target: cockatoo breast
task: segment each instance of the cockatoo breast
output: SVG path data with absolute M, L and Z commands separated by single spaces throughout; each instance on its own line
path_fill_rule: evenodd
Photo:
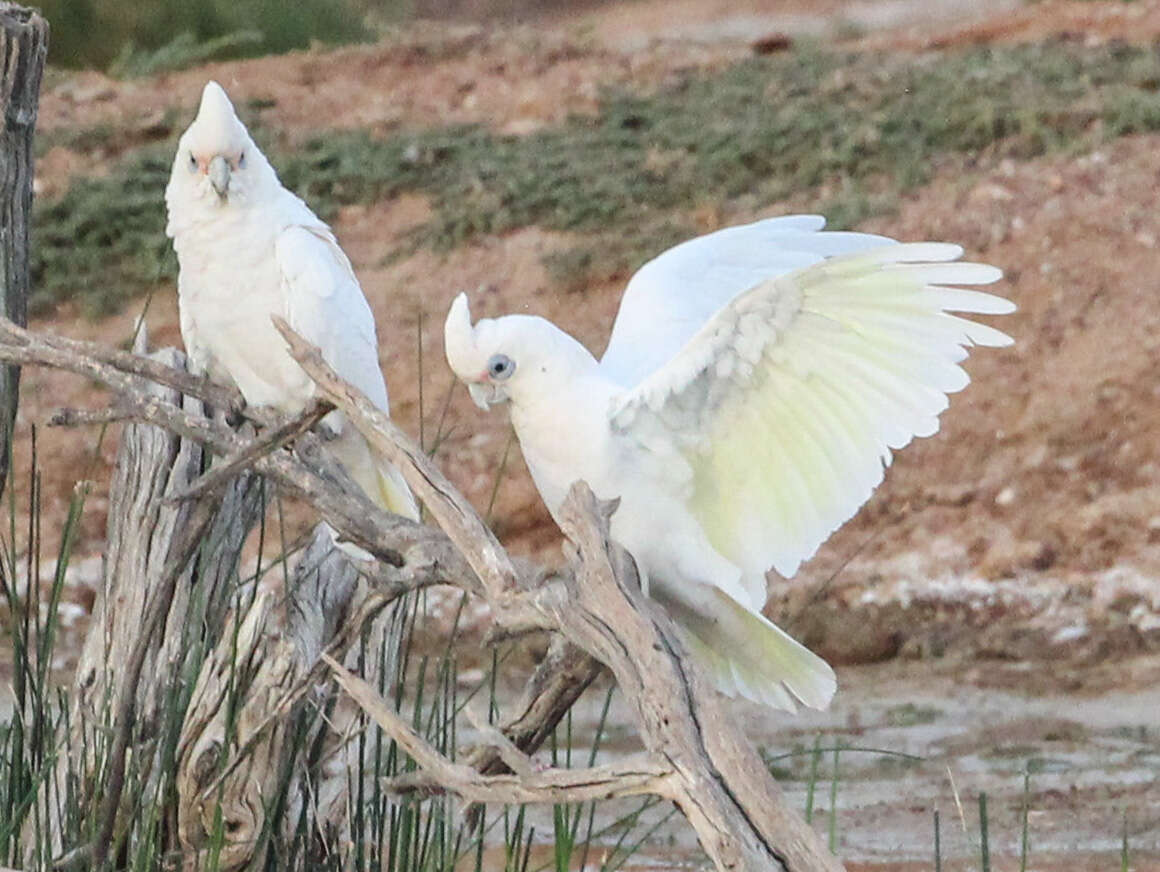
M 616 386 L 597 377 L 574 379 L 556 390 L 538 392 L 533 401 L 522 397 L 512 400 L 511 419 L 527 465 L 550 512 L 555 516 L 570 486 L 577 480 L 585 480 L 600 499 L 615 498 L 615 476 L 610 475 L 614 448 L 607 412 L 612 395 L 618 390 Z
M 543 500 L 557 521 L 559 508 L 572 484 L 583 479 L 601 500 L 620 499 L 620 505 L 611 520 L 611 536 L 633 555 L 640 573 L 664 590 L 693 572 L 695 578 L 718 581 L 724 586 L 735 587 L 739 572 L 712 549 L 699 525 L 686 507 L 682 472 L 673 466 L 673 458 L 656 454 L 611 432 L 608 410 L 620 388 L 600 377 L 575 381 L 560 390 L 542 394 L 534 406 L 513 403 L 512 419 L 526 462 Z
M 285 296 L 275 254 L 275 240 L 285 226 L 252 209 L 226 206 L 210 221 L 191 223 L 173 238 L 181 266 L 179 282 L 183 338 L 196 364 L 205 367 L 213 377 L 234 382 L 249 404 L 274 407 L 290 414 L 302 410 L 313 394 L 313 384 L 287 352 L 284 341 L 273 326 L 271 315 L 287 317 Z

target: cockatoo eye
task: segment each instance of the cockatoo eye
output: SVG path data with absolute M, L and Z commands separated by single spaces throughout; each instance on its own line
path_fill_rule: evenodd
M 237 168 L 240 169 L 244 168 L 245 164 L 245 153 L 243 150 L 239 155 L 237 163 Z
M 196 171 L 198 167 L 198 163 L 196 157 L 191 151 L 189 154 L 189 168 L 191 172 Z
M 489 360 L 487 364 L 487 371 L 489 376 L 494 380 L 505 380 L 512 375 L 516 367 L 515 362 L 505 355 L 501 354 L 495 354 Z

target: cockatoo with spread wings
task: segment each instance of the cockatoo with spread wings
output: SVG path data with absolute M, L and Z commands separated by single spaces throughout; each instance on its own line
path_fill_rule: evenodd
M 172 237 L 180 265 L 178 284 L 181 332 L 192 363 L 216 379 L 235 384 L 249 404 L 272 407 L 290 415 L 303 411 L 316 392 L 312 381 L 289 354 L 270 317 L 277 314 L 322 351 L 323 358 L 345 379 L 363 391 L 382 411 L 389 411 L 387 388 L 379 365 L 375 321 L 350 264 L 331 230 L 297 196 L 282 186 L 270 163 L 253 142 L 223 89 L 212 80 L 204 88 L 197 116 L 180 139 L 166 194 L 168 235 Z M 364 439 L 335 412 L 325 422 L 338 436 L 329 445 L 356 483 L 381 507 L 417 520 L 416 502 L 398 470 L 373 455 Z
M 690 649 L 722 691 L 784 709 L 827 707 L 837 683 L 829 665 L 762 616 L 769 568 L 786 578 L 871 496 L 895 450 L 936 431 L 949 394 L 965 387 L 969 378 L 960 365 L 971 345 L 1006 346 L 1011 338 L 993 328 L 949 313 L 1001 314 L 1015 309 L 1003 298 L 953 286 L 987 284 L 1001 278 L 996 267 L 962 262 L 956 245 L 932 243 L 905 244 L 865 233 L 824 232 L 820 216 L 786 216 L 722 230 L 678 245 L 640 268 L 627 287 L 606 353 L 599 362 L 580 343 L 545 319 L 519 314 L 472 324 L 466 295 L 454 299 L 445 323 L 446 357 L 481 408 L 506 399 L 527 466 L 550 511 L 557 512 L 572 482 L 583 479 L 601 499 L 621 498 L 611 522 L 612 536 L 633 555 L 645 588 L 684 627 Z

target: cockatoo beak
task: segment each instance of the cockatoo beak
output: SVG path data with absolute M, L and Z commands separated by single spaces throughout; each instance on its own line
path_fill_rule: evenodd
M 222 155 L 217 155 L 210 162 L 207 173 L 212 186 L 221 200 L 227 199 L 231 175 L 229 163 Z
M 474 403 L 482 410 L 487 411 L 496 400 L 496 395 L 495 386 L 485 382 L 470 382 L 467 386 L 470 395 Z

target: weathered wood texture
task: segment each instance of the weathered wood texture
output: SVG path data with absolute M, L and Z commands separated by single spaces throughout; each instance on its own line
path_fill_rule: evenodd
M 122 431 L 110 494 L 103 580 L 76 674 L 76 700 L 82 713 L 96 717 L 105 700 L 116 695 L 127 676 L 107 670 L 109 662 L 130 663 L 149 605 L 156 595 L 175 545 L 194 521 L 194 502 L 172 502 L 168 499 L 200 476 L 206 460 L 202 445 L 149 425 L 131 424 Z M 229 582 L 236 571 L 241 545 L 261 514 L 260 479 L 248 473 L 232 481 L 199 548 L 196 562 L 185 567 L 175 588 L 160 635 L 150 644 L 141 669 L 148 680 L 136 682 L 135 710 L 140 724 L 153 725 L 167 702 L 167 687 L 190 645 L 198 643 L 189 634 L 203 631 L 212 638 L 218 637 L 233 589 Z M 152 383 L 141 382 L 146 395 L 183 407 L 192 414 L 203 414 L 201 402 Z M 170 349 L 155 356 L 171 365 L 184 365 L 184 356 Z
M 649 789 L 675 802 L 695 830 L 704 850 L 719 870 L 810 872 L 843 868 L 801 816 L 788 806 L 781 792 L 737 722 L 727 714 L 726 703 L 689 660 L 676 626 L 660 607 L 642 594 L 631 559 L 609 539 L 609 520 L 616 504 L 599 504 L 583 482 L 574 484 L 561 510 L 561 529 L 578 550 L 571 577 L 530 591 L 522 590 L 514 567 L 500 545 L 469 504 L 419 449 L 362 395 L 336 377 L 319 353 L 275 318 L 294 355 L 325 396 L 344 412 L 372 447 L 398 466 L 415 492 L 475 570 L 497 624 L 514 629 L 537 627 L 554 631 L 610 668 L 630 703 L 646 751 L 669 767 L 667 776 L 652 776 Z M 441 763 L 423 749 L 428 761 L 421 763 L 445 783 L 454 779 L 453 768 L 440 772 Z M 379 723 L 401 743 L 416 738 L 380 719 Z
M 343 741 L 329 742 L 311 770 L 302 753 L 327 726 L 336 732 L 358 715 L 351 706 L 333 708 L 326 721 L 300 697 L 287 702 L 287 693 L 306 679 L 324 649 L 345 653 L 370 617 L 411 585 L 402 585 L 371 603 L 369 591 L 348 559 L 335 548 L 333 531 L 323 524 L 300 555 L 291 558 L 292 575 L 271 571 L 256 588 L 238 578 L 238 562 L 245 537 L 262 515 L 262 481 L 249 469 L 236 469 L 232 480 L 218 474 L 230 463 L 221 460 L 209 470 L 202 445 L 151 425 L 130 424 L 122 434 L 111 492 L 105 574 L 77 673 L 75 697 L 80 709 L 69 745 L 88 752 L 82 783 L 105 783 L 105 793 L 91 802 L 109 828 L 91 848 L 97 862 L 133 810 L 116 777 L 92 771 L 96 765 L 125 767 L 125 755 L 157 753 L 161 730 L 180 729 L 176 760 L 177 803 L 172 844 L 183 849 L 186 868 L 202 868 L 219 808 L 227 837 L 218 855 L 219 869 L 262 868 L 277 839 L 262 839 L 269 796 L 285 795 L 290 803 L 282 818 L 289 825 L 298 819 L 295 804 L 316 803 L 318 825 L 340 832 L 346 821 L 347 767 L 326 767 L 345 750 Z M 202 401 L 144 381 L 139 397 L 176 406 L 193 416 L 205 416 Z M 170 366 L 184 368 L 184 355 L 167 348 L 151 357 Z M 115 726 L 113 753 L 105 755 L 99 732 L 111 720 Z M 161 778 L 161 767 L 149 760 L 148 771 Z M 268 438 L 251 443 L 272 450 Z M 286 426 L 285 435 L 296 435 L 300 427 Z M 77 771 L 76 754 L 66 765 Z
M 219 808 L 228 838 L 219 856 L 221 870 L 239 869 L 253 861 L 259 869 L 265 865 L 262 836 L 270 797 L 286 795 L 290 807 L 283 820 L 298 821 L 297 806 L 308 800 L 306 760 L 302 749 L 311 745 L 323 723 L 317 716 L 299 735 L 294 732 L 305 704 L 301 699 L 282 716 L 272 718 L 283 695 L 308 673 L 348 615 L 358 585 L 358 573 L 337 549 L 327 528 L 320 526 L 285 584 L 280 572 L 271 573 L 259 586 L 250 604 L 236 608 L 200 673 L 183 725 L 178 751 L 178 830 L 188 869 L 204 868 Z M 344 807 L 332 808 L 334 826 L 343 823 Z M 245 745 L 251 745 L 244 756 L 237 753 Z
M 0 314 L 23 326 L 27 319 L 27 305 L 30 288 L 29 263 L 29 239 L 34 173 L 33 140 L 41 81 L 48 49 L 48 24 L 36 11 L 0 0 L 0 115 L 4 119 L 0 131 Z M 7 477 L 10 437 L 18 403 L 19 367 L 9 365 L 0 368 L 0 493 Z
M 202 445 L 149 425 L 131 423 L 122 432 L 111 487 L 102 582 L 74 680 L 72 729 L 67 739 L 71 753 L 60 757 L 53 778 L 59 798 L 71 772 L 81 786 L 103 785 L 82 801 L 111 826 L 122 809 L 124 768 L 127 756 L 156 753 L 158 735 L 174 726 L 169 721 L 185 696 L 185 671 L 208 640 L 219 637 L 236 584 L 237 563 L 245 537 L 261 515 L 261 482 L 252 472 L 238 477 L 221 494 L 205 496 L 200 502 L 172 502 L 169 498 L 201 475 L 206 459 Z M 141 379 L 138 390 L 148 401 L 176 404 L 195 416 L 205 413 L 201 401 Z M 169 366 L 184 367 L 184 355 L 169 348 L 154 355 L 154 359 Z M 151 760 L 145 768 L 153 785 L 164 775 Z M 59 832 L 55 849 L 70 848 L 68 833 Z M 112 830 L 103 837 L 106 844 L 118 835 Z M 36 839 L 27 839 L 30 850 L 36 847 Z
M 552 614 L 565 636 L 608 665 L 632 707 L 645 747 L 671 764 L 673 774 L 660 791 L 680 807 L 697 833 L 703 849 L 721 870 L 837 870 L 843 868 L 801 817 L 787 805 L 780 790 L 722 698 L 695 667 L 685 651 L 676 627 L 660 607 L 643 596 L 634 578 L 626 579 L 618 547 L 609 538 L 610 505 L 599 506 L 587 486 L 575 484 L 561 510 L 561 527 L 578 549 L 576 572 L 565 597 L 541 600 L 541 605 Z
M 302 599 L 275 586 L 239 603 L 202 668 L 188 719 L 182 708 L 181 840 L 195 859 L 204 840 L 209 792 L 231 798 L 222 815 L 250 834 L 261 819 L 252 809 L 255 796 L 267 796 L 273 771 L 284 760 L 288 725 L 332 675 L 427 772 L 427 789 L 437 786 L 471 801 L 553 801 L 652 792 L 679 805 L 718 870 L 834 871 L 842 866 L 784 799 L 722 700 L 685 658 L 678 630 L 659 607 L 640 594 L 631 560 L 608 539 L 609 505 L 599 506 L 583 484 L 574 487 L 561 520 L 577 552 L 570 572 L 545 580 L 519 572 L 468 502 L 452 487 L 430 460 L 365 399 L 327 368 L 316 351 L 288 332 L 295 354 L 328 399 L 344 411 L 376 450 L 397 464 L 444 532 L 383 514 L 353 492 L 315 437 L 300 436 L 293 450 L 257 444 L 195 408 L 142 391 L 136 372 L 205 397 L 215 389 L 157 361 L 34 333 L 0 319 L 0 361 L 53 365 L 95 378 L 119 392 L 119 412 L 212 447 L 217 455 L 253 457 L 253 468 L 314 505 L 341 536 L 374 553 L 379 562 L 363 564 L 369 594 L 337 584 L 333 596 L 301 579 Z M 373 686 L 341 664 L 352 641 L 384 604 L 408 589 L 445 582 L 486 598 L 501 633 L 546 630 L 564 640 L 554 651 L 565 685 L 543 680 L 529 689 L 503 734 L 475 720 L 489 749 L 477 762 L 500 760 L 514 775 L 485 774 L 440 755 L 376 697 Z M 518 743 L 534 745 L 595 668 L 592 658 L 608 665 L 629 700 L 646 753 L 614 766 L 568 771 L 535 767 Z M 346 738 L 340 725 L 332 740 L 331 770 L 314 776 L 316 785 L 345 777 Z M 189 530 L 211 529 L 203 498 L 220 490 L 221 481 L 211 489 L 185 483 L 179 493 L 197 492 Z M 167 549 L 161 583 L 170 584 L 189 557 L 184 541 Z M 251 836 L 246 846 L 230 841 L 232 869 L 262 858 Z M 102 820 L 124 820 L 131 812 L 106 795 Z M 121 696 L 121 712 L 137 705 L 139 688 Z M 303 603 L 321 601 L 317 616 L 299 619 Z M 237 678 L 240 652 L 244 652 L 245 681 L 225 681 L 229 669 Z M 329 820 L 341 821 L 345 810 L 332 794 Z M 223 707 L 242 714 L 231 725 L 221 719 Z M 416 789 L 410 777 L 386 788 Z M 291 787 L 287 802 L 309 800 Z M 147 602 L 143 625 L 148 632 L 153 611 Z M 228 699 L 231 685 L 245 694 Z M 117 727 L 113 740 L 131 734 Z M 289 779 L 308 777 L 293 768 Z

